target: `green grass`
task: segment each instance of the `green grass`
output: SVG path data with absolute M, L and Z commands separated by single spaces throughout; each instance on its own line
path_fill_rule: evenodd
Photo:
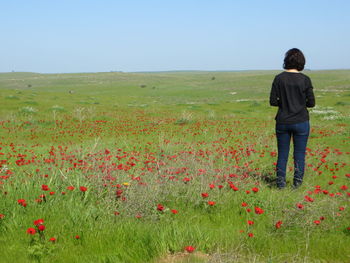
M 274 118 L 277 109 L 267 105 L 272 80 L 277 71 L 131 73 L 61 74 L 11 73 L 0 74 L 0 216 L 0 232 L 1 262 L 264 262 L 349 262 L 348 246 L 350 235 L 349 189 L 341 189 L 349 184 L 349 123 L 350 70 L 305 72 L 313 81 L 317 107 L 310 111 L 312 129 L 308 145 L 304 186 L 297 190 L 291 190 L 293 160 L 291 154 L 288 166 L 288 189 L 279 192 L 274 186 L 274 163 L 276 159 L 276 140 L 274 134 Z M 32 236 L 25 232 L 39 218 L 44 219 L 45 230 Z M 185 246 L 194 246 L 196 252 L 191 254 L 185 251 Z M 255 206 L 264 209 L 263 215 L 254 213 Z M 26 199 L 27 207 L 18 204 L 18 199 Z M 313 198 L 314 202 L 305 202 L 306 195 Z M 282 221 L 281 229 L 274 227 L 277 221 Z M 230 183 L 238 187 L 238 191 L 231 190 Z M 86 192 L 79 191 L 80 186 L 88 187 Z M 157 210 L 158 204 L 163 204 L 164 211 Z M 304 209 L 297 208 L 296 203 L 303 203 Z M 41 186 L 46 185 L 51 189 L 45 192 Z M 208 193 L 210 197 L 202 198 L 201 193 Z M 253 187 L 260 189 L 256 194 L 252 192 Z M 214 201 L 216 205 L 210 206 L 207 201 Z M 53 243 L 48 240 L 52 237 L 58 239 Z M 254 225 L 247 225 L 248 220 L 254 221 Z M 67 186 L 75 186 L 74 190 L 68 190 Z M 242 202 L 249 205 L 242 208 Z M 314 220 L 321 220 L 317 226 Z

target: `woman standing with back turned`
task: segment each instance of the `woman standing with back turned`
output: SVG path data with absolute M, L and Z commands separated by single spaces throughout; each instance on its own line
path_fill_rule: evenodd
M 278 157 L 276 170 L 277 174 L 277 186 L 280 190 L 286 186 L 286 168 L 288 159 L 291 137 L 293 138 L 294 152 L 294 174 L 293 187 L 296 188 L 302 184 L 304 174 L 306 146 L 310 131 L 308 107 L 315 107 L 315 99 L 312 84 L 310 78 L 301 72 L 304 68 L 305 62 L 305 58 L 302 52 L 298 48 L 294 48 L 287 51 L 285 55 L 283 67 L 285 71 L 275 76 L 270 95 L 270 106 L 278 106 L 278 111 L 275 118 L 276 122 L 276 132 L 278 151 Z

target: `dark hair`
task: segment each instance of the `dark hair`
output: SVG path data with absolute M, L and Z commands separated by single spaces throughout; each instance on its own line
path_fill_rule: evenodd
M 296 48 L 291 48 L 293 49 L 288 50 L 285 55 L 283 67 L 285 69 L 297 69 L 298 71 L 302 71 L 304 68 L 305 62 L 305 58 L 303 54 L 300 50 Z

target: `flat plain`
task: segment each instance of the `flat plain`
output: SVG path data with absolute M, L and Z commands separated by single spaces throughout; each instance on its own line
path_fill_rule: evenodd
M 180 72 L 127 73 L 119 72 L 68 74 L 0 73 L 0 262 L 301 262 L 350 262 L 350 183 L 350 70 L 304 71 L 312 79 L 317 107 L 310 109 L 311 132 L 307 147 L 305 179 L 301 188 L 293 191 L 291 184 L 293 173 L 292 146 L 288 165 L 287 190 L 280 191 L 275 188 L 275 166 L 277 151 L 274 131 L 276 108 L 270 107 L 268 101 L 272 80 L 278 71 L 207 72 L 198 71 Z

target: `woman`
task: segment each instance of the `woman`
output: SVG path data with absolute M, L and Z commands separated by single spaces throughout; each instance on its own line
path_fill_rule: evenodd
M 283 67 L 285 71 L 275 76 L 270 95 L 270 106 L 278 106 L 278 111 L 275 118 L 276 122 L 276 132 L 278 151 L 277 170 L 277 186 L 280 190 L 286 186 L 286 168 L 288 159 L 291 137 L 293 138 L 294 152 L 294 174 L 293 187 L 296 188 L 302 184 L 304 173 L 306 146 L 310 131 L 308 107 L 315 107 L 315 99 L 312 84 L 310 78 L 301 72 L 304 68 L 305 62 L 305 58 L 302 52 L 298 48 L 294 48 L 287 51 L 285 55 Z

